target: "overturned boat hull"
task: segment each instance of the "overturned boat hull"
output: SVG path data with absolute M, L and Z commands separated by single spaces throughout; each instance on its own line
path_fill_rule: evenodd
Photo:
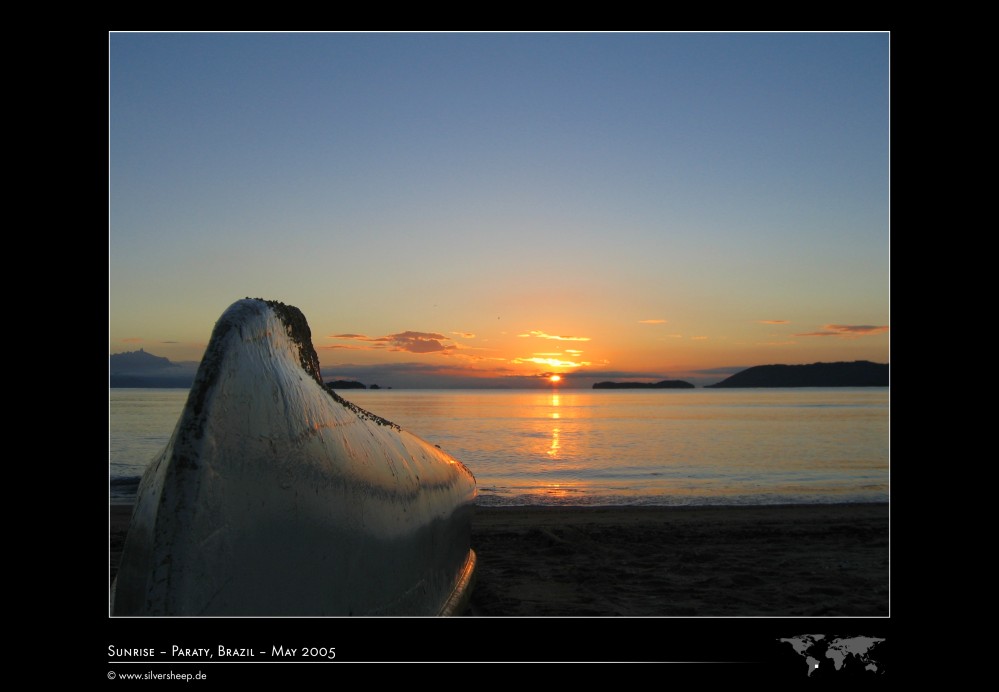
M 230 306 L 217 323 L 186 406 L 168 446 L 143 476 L 113 595 L 112 612 L 116 615 L 433 615 L 457 613 L 467 602 L 475 570 L 475 556 L 468 546 L 476 490 L 473 476 L 458 460 L 395 425 L 353 405 L 323 387 L 308 325 L 300 310 L 278 303 L 247 299 Z

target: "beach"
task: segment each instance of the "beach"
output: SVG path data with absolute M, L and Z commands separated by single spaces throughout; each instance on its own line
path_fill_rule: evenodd
M 561 507 L 477 507 L 471 542 L 479 561 L 469 616 L 885 616 L 889 615 L 889 508 L 886 503 L 672 507 L 658 506 Z M 110 506 L 110 578 L 115 576 L 132 508 L 129 504 Z

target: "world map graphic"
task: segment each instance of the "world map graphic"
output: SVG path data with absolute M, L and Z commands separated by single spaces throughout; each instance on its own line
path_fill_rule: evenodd
M 863 672 L 878 675 L 884 674 L 884 667 L 877 656 L 878 646 L 886 639 L 867 636 L 856 636 L 846 637 L 821 634 L 803 634 L 787 638 L 780 638 L 776 641 L 788 643 L 807 665 L 807 675 L 811 676 L 815 673 L 831 667 L 833 672 L 842 672 L 847 669 L 855 672 L 858 666 Z

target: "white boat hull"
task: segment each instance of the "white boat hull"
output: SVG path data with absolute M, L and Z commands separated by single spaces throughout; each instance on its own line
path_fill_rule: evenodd
M 308 326 L 297 308 L 256 300 L 243 300 L 230 307 L 220 318 L 171 441 L 143 477 L 115 586 L 112 609 L 115 615 L 432 615 L 452 613 L 467 597 L 475 565 L 468 541 L 476 491 L 473 476 L 457 459 L 390 423 L 352 405 L 323 388 Z

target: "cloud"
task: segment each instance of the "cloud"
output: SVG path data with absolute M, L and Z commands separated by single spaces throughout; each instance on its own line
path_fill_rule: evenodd
M 445 335 L 433 332 L 406 331 L 374 338 L 361 334 L 348 333 L 328 336 L 327 338 L 353 340 L 373 344 L 369 346 L 355 346 L 341 345 L 321 346 L 323 350 L 345 349 L 350 350 L 371 350 L 384 349 L 421 354 L 430 353 L 438 353 L 444 355 L 448 355 L 458 349 L 458 345 L 443 343 L 449 339 Z
M 384 344 L 376 344 L 371 346 L 338 345 L 319 346 L 317 350 L 337 350 L 341 349 L 346 350 L 361 350 L 365 351 L 372 350 L 382 350 L 386 348 Z
M 457 347 L 453 345 L 446 345 L 440 342 L 447 339 L 443 334 L 424 332 L 407 331 L 387 336 L 391 345 L 391 350 L 422 354 L 427 353 L 445 353 Z
M 542 365 L 547 365 L 551 367 L 557 367 L 561 368 L 566 367 L 577 368 L 592 364 L 588 362 L 579 362 L 564 360 L 554 357 L 542 357 L 536 356 L 528 358 L 517 358 L 510 361 L 515 364 L 528 363 L 532 363 Z
M 355 379 L 369 385 L 373 383 L 398 388 L 457 387 L 509 387 L 503 382 L 504 368 L 498 368 L 485 372 L 480 372 L 467 368 L 455 368 L 444 364 L 452 361 L 448 359 L 434 362 L 407 362 L 364 365 L 352 364 L 342 364 L 322 367 L 323 380 L 344 379 Z M 344 392 L 348 399 L 350 395 Z
M 658 319 L 647 319 L 645 320 L 639 320 L 638 323 L 643 324 L 666 324 L 668 320 Z
M 564 378 L 583 379 L 621 379 L 625 378 L 640 379 L 649 379 L 656 380 L 671 379 L 666 375 L 659 372 L 612 370 L 579 370 L 565 373 L 560 373 Z
M 552 335 L 536 330 L 529 331 L 531 332 L 517 335 L 520 337 L 535 337 L 554 340 L 565 341 L 590 341 L 590 337 Z
M 136 343 L 144 341 L 144 339 L 137 337 L 131 337 L 129 338 L 124 338 L 120 340 L 121 342 L 126 343 Z
M 846 338 L 856 338 L 862 336 L 874 335 L 888 331 L 889 326 L 859 325 L 843 325 L 829 324 L 823 326 L 820 331 L 796 334 L 793 336 L 800 337 L 821 337 L 830 336 Z
M 375 337 L 375 338 L 360 334 L 354 334 L 350 333 L 348 334 L 330 335 L 326 338 L 335 339 L 345 339 L 362 341 L 367 342 L 387 342 L 391 341 L 391 336 Z
M 175 344 L 180 343 L 180 342 L 173 340 L 164 340 L 159 342 L 159 343 L 166 344 Z
M 690 337 L 693 340 L 706 340 L 710 337 L 706 336 L 694 336 Z
M 843 332 L 865 334 L 874 334 L 886 332 L 890 328 L 887 326 L 860 325 L 834 325 L 824 325 L 823 329 L 830 329 Z
M 584 352 L 583 351 L 575 349 L 565 349 L 565 353 L 576 356 L 580 355 Z
M 459 336 L 466 339 L 473 339 L 477 336 L 473 333 L 463 332 L 457 331 L 453 331 L 450 333 Z
M 772 325 L 787 324 L 791 323 L 787 320 L 758 320 L 757 322 L 760 324 Z
M 404 388 L 488 388 L 497 389 L 550 387 L 548 378 L 553 374 L 560 374 L 566 386 L 578 388 L 589 387 L 593 382 L 610 379 L 641 378 L 657 381 L 665 379 L 677 379 L 660 372 L 619 371 L 606 369 L 592 371 L 582 370 L 568 370 L 563 367 L 539 368 L 537 372 L 527 373 L 499 365 L 485 369 L 474 369 L 455 366 L 453 358 L 432 361 L 394 363 L 370 365 L 342 364 L 322 367 L 323 380 L 344 379 L 353 379 L 369 384 L 376 383 L 383 387 Z M 345 391 L 340 394 L 349 400 L 353 392 Z M 373 402 L 371 407 L 378 412 Z
M 451 359 L 443 359 L 430 362 L 409 362 L 368 365 L 344 364 L 322 367 L 323 380 L 344 379 L 353 379 L 369 384 L 376 383 L 383 387 L 404 388 L 479 388 L 502 389 L 548 386 L 548 381 L 537 373 L 525 373 L 500 365 L 482 369 L 454 365 L 461 362 Z M 346 391 L 340 394 L 350 400 L 351 392 Z M 566 372 L 558 371 L 562 377 L 568 377 Z M 555 372 L 550 370 L 549 375 Z

